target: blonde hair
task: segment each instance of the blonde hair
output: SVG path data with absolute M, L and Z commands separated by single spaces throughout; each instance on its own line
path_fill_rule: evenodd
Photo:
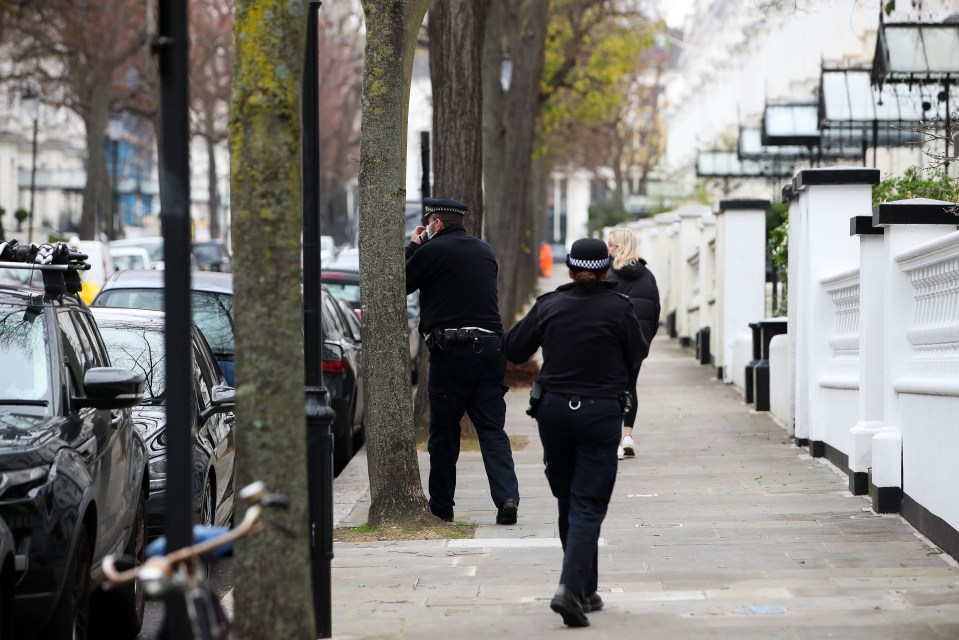
M 628 229 L 622 228 L 614 228 L 609 235 L 609 240 L 616 244 L 618 248 L 613 258 L 613 262 L 612 267 L 617 270 L 621 269 L 631 263 L 637 263 L 640 258 L 637 243 L 633 232 Z

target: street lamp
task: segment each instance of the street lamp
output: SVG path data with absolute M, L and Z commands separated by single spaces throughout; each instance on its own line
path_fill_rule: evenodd
M 108 124 L 108 136 L 111 143 L 113 178 L 112 184 L 113 188 L 111 213 L 109 217 L 109 226 L 107 230 L 108 239 L 112 240 L 116 239 L 116 220 L 118 212 L 118 190 L 119 174 L 118 157 L 119 143 L 123 130 L 123 122 L 118 113 L 110 116 Z
M 28 88 L 21 96 L 22 105 L 27 116 L 33 121 L 30 196 L 28 231 L 28 244 L 32 243 L 32 238 L 34 219 L 36 172 L 37 140 L 40 103 L 39 96 L 32 88 Z

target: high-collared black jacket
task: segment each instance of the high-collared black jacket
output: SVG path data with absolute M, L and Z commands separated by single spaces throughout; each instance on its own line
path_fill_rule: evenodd
M 503 329 L 499 312 L 497 282 L 498 266 L 492 248 L 484 241 L 468 234 L 463 225 L 450 225 L 422 244 L 409 243 L 406 248 L 406 286 L 407 294 L 420 290 L 420 332 L 425 334 L 435 329 L 477 327 L 501 333 Z
M 635 313 L 640 322 L 645 336 L 651 342 L 658 329 L 661 310 L 659 290 L 655 277 L 641 258 L 638 262 L 625 265 L 622 269 L 609 269 L 608 281 L 614 290 L 629 297 Z
M 637 366 L 646 341 L 628 298 L 611 290 L 605 282 L 601 282 L 591 289 L 569 283 L 539 297 L 527 315 L 507 332 L 503 340 L 503 350 L 508 360 L 515 363 L 525 362 L 542 346 L 543 362 L 539 378 L 547 392 L 582 396 L 616 398 L 627 388 L 629 372 Z

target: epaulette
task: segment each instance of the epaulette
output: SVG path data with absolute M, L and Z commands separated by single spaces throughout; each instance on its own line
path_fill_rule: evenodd
M 554 290 L 543 293 L 536 298 L 537 301 L 544 298 L 548 296 L 560 292 L 557 290 Z

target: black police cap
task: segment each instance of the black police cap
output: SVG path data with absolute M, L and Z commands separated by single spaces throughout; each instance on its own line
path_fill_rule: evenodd
M 566 265 L 571 268 L 579 270 L 602 271 L 608 269 L 610 265 L 610 259 L 606 243 L 601 240 L 593 238 L 582 238 L 573 243 L 566 259 Z
M 427 217 L 431 214 L 438 213 L 452 213 L 464 216 L 468 209 L 467 205 L 461 201 L 450 199 L 424 198 L 424 206 L 423 223 L 425 226 Z

